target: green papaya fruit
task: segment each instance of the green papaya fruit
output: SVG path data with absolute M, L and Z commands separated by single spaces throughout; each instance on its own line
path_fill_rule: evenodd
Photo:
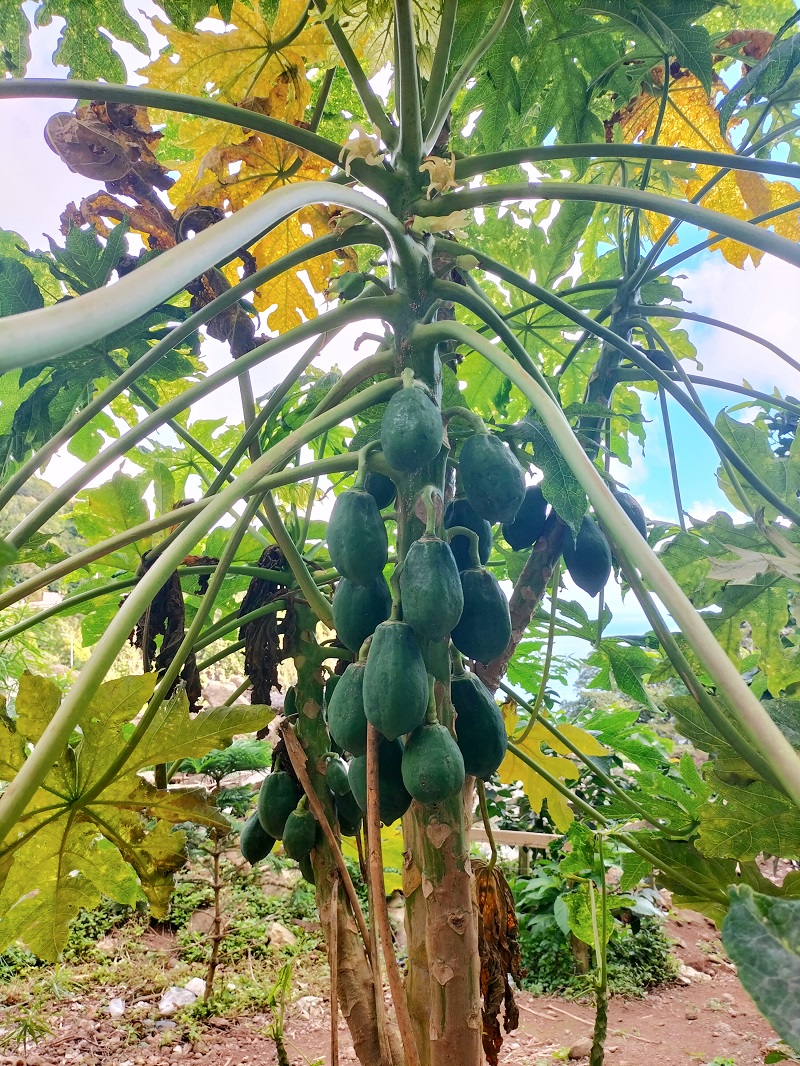
M 393 469 L 405 472 L 416 471 L 434 460 L 440 451 L 443 441 L 443 428 L 440 410 L 423 390 L 414 386 L 397 391 L 389 400 L 381 422 L 381 444 L 385 459 Z
M 376 471 L 369 471 L 366 475 L 363 488 L 374 497 L 379 510 L 386 508 L 395 500 L 397 491 L 396 485 L 389 476 Z
M 628 493 L 614 490 L 613 494 L 622 509 L 630 519 L 643 538 L 647 539 L 647 520 L 644 512 L 641 506 L 634 496 Z
M 363 686 L 366 663 L 356 662 L 349 665 L 341 676 L 328 704 L 327 719 L 329 732 L 334 741 L 344 750 L 354 755 L 362 755 L 366 754 L 367 736 L 367 719 L 364 712 L 363 693 Z
M 324 690 L 324 702 L 326 709 L 330 703 L 333 693 L 341 677 L 339 674 L 332 674 L 325 683 Z
M 296 701 L 296 690 L 294 686 L 290 686 L 286 691 L 284 695 L 283 710 L 284 716 L 289 717 L 297 712 Z
M 383 740 L 379 747 L 378 769 L 379 773 L 379 809 L 381 822 L 385 825 L 390 825 L 401 817 L 411 804 L 412 799 L 403 782 L 402 771 L 402 761 L 404 746 L 401 740 Z M 351 760 L 349 774 L 352 793 L 364 814 L 367 810 L 367 788 L 366 755 Z
M 451 682 L 451 700 L 456 712 L 455 726 L 456 740 L 462 754 L 466 773 L 484 780 L 488 779 L 499 767 L 505 756 L 507 748 L 507 733 L 500 708 L 486 687 L 474 673 L 454 676 Z
M 493 537 L 490 523 L 477 515 L 467 500 L 453 500 L 446 509 L 444 525 L 448 529 L 458 526 L 462 526 L 477 533 L 479 540 L 478 551 L 481 564 L 485 564 L 488 560 L 492 549 Z M 463 535 L 457 535 L 451 539 L 449 543 L 460 572 L 472 566 L 470 551 L 470 539 Z
M 326 782 L 330 791 L 336 795 L 343 795 L 350 791 L 350 787 L 347 772 L 347 766 L 341 759 L 335 758 L 329 758 L 326 767 Z
M 302 794 L 294 778 L 284 771 L 274 771 L 265 778 L 260 787 L 257 810 L 259 820 L 264 831 L 271 836 L 281 840 L 288 816 L 295 808 Z
M 309 809 L 297 808 L 288 816 L 284 829 L 283 842 L 284 850 L 289 857 L 299 861 L 309 855 L 315 844 L 317 831 L 317 823 L 313 814 Z
M 523 470 L 513 453 L 498 437 L 488 433 L 476 433 L 465 441 L 459 454 L 459 471 L 462 485 L 467 499 L 476 513 L 489 522 L 513 522 L 525 496 L 525 483 Z
M 510 547 L 515 551 L 523 550 L 531 547 L 543 532 L 546 520 L 548 504 L 545 499 L 540 485 L 527 487 L 522 504 L 513 522 L 503 524 L 503 534 Z
M 459 622 L 452 632 L 451 637 L 454 645 L 464 656 L 487 664 L 505 650 L 511 638 L 511 623 L 508 602 L 496 578 L 486 570 L 471 568 L 462 572 L 461 579 L 464 598 L 464 608 Z
M 442 802 L 461 790 L 465 779 L 465 769 L 462 754 L 449 730 L 438 722 L 432 723 L 425 722 L 414 731 L 406 743 L 401 765 L 403 782 L 410 795 L 421 804 L 434 804 Z
M 403 562 L 400 579 L 401 599 L 403 618 L 417 633 L 435 642 L 441 641 L 448 636 L 460 618 L 463 607 L 463 595 L 458 568 L 449 545 L 438 537 L 424 535 L 411 545 Z
M 240 835 L 240 850 L 242 855 L 252 866 L 266 857 L 272 850 L 277 842 L 274 837 L 266 833 L 261 824 L 256 811 L 246 821 Z
M 424 661 L 411 626 L 403 622 L 390 620 L 380 624 L 375 630 L 368 654 L 363 683 L 363 707 L 367 720 L 386 738 L 393 740 L 414 730 L 424 720 L 428 701 L 428 681 Z
M 316 879 L 310 855 L 306 855 L 298 860 L 297 861 L 301 874 L 306 881 L 312 885 L 316 885 Z
M 335 502 L 327 527 L 327 544 L 332 563 L 342 576 L 361 585 L 369 585 L 380 575 L 388 559 L 388 540 L 385 526 L 374 497 L 362 489 L 352 488 L 341 493 Z
M 359 829 L 361 824 L 363 811 L 352 793 L 351 790 L 344 794 L 335 796 L 334 800 L 340 831 L 343 836 L 355 836 Z
M 612 559 L 609 543 L 596 521 L 586 514 L 583 519 L 577 538 L 574 542 L 570 531 L 566 532 L 563 551 L 564 562 L 573 581 L 591 596 L 596 596 L 606 584 L 611 573 Z
M 369 585 L 362 585 L 344 578 L 339 579 L 332 601 L 332 610 L 334 626 L 341 642 L 352 651 L 357 653 L 365 639 L 372 634 L 378 624 L 389 618 L 391 611 L 391 592 L 382 572 Z

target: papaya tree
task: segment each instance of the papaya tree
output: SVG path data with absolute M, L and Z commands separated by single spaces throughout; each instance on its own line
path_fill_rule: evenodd
M 148 50 L 143 27 L 115 0 L 89 25 L 84 5 L 38 5 L 36 25 L 65 19 L 55 58 L 69 78 L 25 78 L 31 28 L 21 7 L 5 5 L 1 98 L 67 100 L 42 133 L 66 167 L 101 186 L 62 214 L 62 235 L 40 251 L 5 231 L 0 252 L 3 508 L 66 446 L 82 465 L 3 532 L 4 613 L 57 581 L 64 598 L 39 612 L 6 613 L 4 647 L 56 615 L 78 614 L 91 656 L 65 693 L 42 673 L 25 672 L 0 723 L 0 947 L 21 937 L 43 958 L 56 958 L 76 910 L 108 895 L 164 908 L 184 844 L 173 824 L 192 819 L 225 829 L 201 796 L 168 787 L 177 763 L 267 724 L 280 661 L 292 660 L 298 681 L 286 694 L 273 768 L 243 837 L 245 856 L 258 862 L 279 837 L 315 888 L 337 1000 L 362 1063 L 440 1066 L 494 1061 L 514 1017 L 514 908 L 498 867 L 470 859 L 469 830 L 491 777 L 523 786 L 532 807 L 572 840 L 572 871 L 592 870 L 571 898 L 570 929 L 597 954 L 594 1064 L 602 1062 L 606 1012 L 605 947 L 612 923 L 604 884 L 609 840 L 622 851 L 624 885 L 652 873 L 682 902 L 712 915 L 749 991 L 783 1039 L 800 1051 L 797 874 L 775 886 L 755 862 L 762 853 L 800 860 L 800 709 L 795 600 L 799 570 L 798 399 L 703 374 L 684 322 L 741 333 L 741 328 L 687 309 L 678 271 L 702 252 L 753 267 L 765 256 L 800 267 L 798 20 L 790 0 L 732 6 L 709 0 L 502 0 L 352 0 L 166 0 L 154 26 L 167 42 L 131 79 L 117 46 Z M 565 724 L 554 716 L 553 649 L 560 636 L 580 637 L 602 684 L 649 708 L 648 680 L 672 680 L 668 709 L 681 733 L 708 757 L 700 774 L 692 758 L 663 759 L 637 739 L 637 714 L 622 709 Z M 714 447 L 731 513 L 689 521 L 682 506 L 670 415 L 678 406 Z M 634 447 L 662 432 L 671 458 L 676 521 L 650 521 L 620 479 Z M 396 966 L 384 901 L 382 824 L 401 823 L 408 951 L 405 975 Z M 201 678 L 218 661 L 241 651 L 253 702 L 200 711 Z M 651 630 L 625 638 L 610 636 L 603 589 L 616 579 L 638 600 Z M 372 904 L 366 923 L 341 848 L 355 837 Z M 142 651 L 142 674 L 113 678 L 129 638 Z M 772 342 L 747 333 L 760 358 L 800 364 Z M 64 552 L 54 520 L 65 512 L 83 547 Z M 568 595 L 574 584 L 600 602 L 595 619 Z M 709 415 L 706 387 L 727 391 L 731 407 Z M 585 772 L 604 799 L 592 805 L 573 787 Z M 208 366 L 209 338 L 225 346 L 226 360 Z M 200 418 L 196 405 L 213 396 L 221 417 Z M 378 977 L 383 964 L 393 997 L 387 1013 Z

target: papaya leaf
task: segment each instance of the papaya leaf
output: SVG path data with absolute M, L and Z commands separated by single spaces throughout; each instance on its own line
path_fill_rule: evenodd
M 53 59 L 56 64 L 66 66 L 73 78 L 125 83 L 127 75 L 124 63 L 112 46 L 112 40 L 131 43 L 141 53 L 147 54 L 149 50 L 147 39 L 139 25 L 128 13 L 122 0 L 94 0 L 91 5 L 82 0 L 46 0 L 35 12 L 36 27 L 49 26 L 55 18 L 63 18 L 64 24 Z
M 154 721 L 154 734 L 147 734 L 128 764 L 122 767 L 92 799 L 91 792 L 109 773 L 131 724 L 153 693 L 156 674 L 125 677 L 103 683 L 80 717 L 76 734 L 52 768 L 0 852 L 0 865 L 6 874 L 0 895 L 0 951 L 20 938 L 40 958 L 54 962 L 66 941 L 69 923 L 81 908 L 96 907 L 103 894 L 128 905 L 146 896 L 155 915 L 165 914 L 175 873 L 185 862 L 185 834 L 173 827 L 189 821 L 225 830 L 229 824 L 199 790 L 159 790 L 135 772 L 140 766 L 187 756 L 198 756 L 225 743 L 233 734 L 262 728 L 273 716 L 270 708 L 250 706 L 211 709 L 190 720 L 186 696 L 181 690 Z M 21 677 L 14 719 L 0 712 L 0 777 L 12 780 L 58 708 L 62 693 L 52 680 L 27 673 Z M 36 894 L 31 893 L 30 869 L 37 870 Z
M 403 853 L 404 847 L 401 826 L 399 822 L 391 826 L 381 826 L 381 837 L 385 887 L 387 895 L 397 890 L 403 890 L 402 872 L 404 867 Z M 341 842 L 342 852 L 345 857 L 355 864 L 359 863 L 359 855 L 353 837 L 342 837 Z
M 762 780 L 750 780 L 744 775 L 747 769 L 742 765 L 743 774 L 722 773 L 719 768 L 708 773 L 707 778 L 716 795 L 701 808 L 698 847 L 708 858 L 724 858 L 753 859 L 762 852 L 790 859 L 800 858 L 800 826 L 798 822 L 796 806 L 784 795 Z
M 576 537 L 588 506 L 586 495 L 544 424 L 534 414 L 529 414 L 511 430 L 510 434 L 516 441 L 532 443 L 535 463 L 543 472 L 542 492 L 557 514 L 570 528 Z
M 15 259 L 3 257 L 0 260 L 0 317 L 16 314 L 44 307 L 44 299 L 36 284 L 32 273 L 28 266 Z
M 726 94 L 719 108 L 720 129 L 724 133 L 738 105 L 746 96 L 751 103 L 764 98 L 768 100 L 784 86 L 800 63 L 800 34 L 796 34 L 777 43 L 764 58 L 749 70 Z
M 796 505 L 800 483 L 800 448 L 795 442 L 788 457 L 776 456 L 771 448 L 767 428 L 758 424 L 744 423 L 735 420 L 723 409 L 714 421 L 717 430 L 759 477 L 782 499 L 792 506 Z M 763 507 L 767 521 L 774 519 L 780 513 L 758 493 L 743 482 L 742 486 L 753 511 Z M 718 483 L 733 507 L 738 505 L 738 497 L 725 471 L 721 467 L 717 474 Z
M 591 689 L 617 689 L 635 701 L 649 707 L 651 701 L 642 681 L 655 664 L 655 659 L 642 649 L 609 639 L 603 639 L 587 661 L 589 665 L 599 667 L 601 672 L 586 686 Z
M 596 886 L 583 883 L 573 891 L 561 896 L 566 908 L 570 931 L 580 940 L 593 947 L 599 942 L 602 928 L 602 902 L 600 893 Z M 605 941 L 607 944 L 614 930 L 613 914 L 607 896 L 605 906 Z
M 746 884 L 730 888 L 730 907 L 722 929 L 723 946 L 736 966 L 739 978 L 759 1009 L 784 1041 L 796 1051 L 800 1053 L 800 1016 L 796 1008 L 800 992 L 800 901 L 775 899 L 754 891 Z

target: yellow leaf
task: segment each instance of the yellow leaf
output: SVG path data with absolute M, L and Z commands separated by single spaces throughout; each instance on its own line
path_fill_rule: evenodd
M 659 144 L 732 154 L 734 148 L 720 132 L 718 115 L 712 102 L 696 78 L 686 75 L 673 83 L 658 140 Z M 745 220 L 797 200 L 797 191 L 786 182 L 769 182 L 756 173 L 735 172 L 725 176 L 699 201 L 702 206 Z M 621 122 L 626 142 L 646 142 L 652 139 L 661 102 L 653 96 L 642 94 Z M 742 269 L 749 257 L 756 266 L 764 253 L 728 239 L 723 239 L 711 247 L 721 250 L 726 260 Z M 687 199 L 694 197 L 706 182 L 719 171 L 715 166 L 699 165 L 694 168 L 695 177 L 690 180 L 676 180 L 675 184 Z M 798 212 L 794 211 L 762 224 L 793 240 L 799 240 Z M 663 233 L 668 221 L 664 215 L 649 213 L 647 217 L 652 232 L 656 237 Z
M 549 814 L 558 830 L 565 832 L 573 819 L 573 814 L 564 796 L 531 767 L 509 750 L 498 771 L 501 782 L 509 784 L 520 782 L 534 812 L 540 813 L 545 799 Z M 537 723 L 522 743 L 517 745 L 527 756 L 553 776 L 564 782 L 577 779 L 581 773 L 572 759 L 542 753 L 544 743 L 553 750 L 566 754 L 568 750 L 559 741 L 552 737 L 541 723 Z M 586 755 L 607 755 L 609 750 L 592 736 L 576 726 L 568 725 L 558 727 Z M 516 705 L 511 701 L 502 706 L 507 731 L 512 737 L 517 725 Z
M 404 844 L 401 823 L 398 822 L 391 826 L 384 826 L 381 830 L 385 890 L 387 895 L 398 889 L 402 890 L 402 876 Z M 341 842 L 343 856 L 358 864 L 358 852 L 353 838 L 343 837 Z

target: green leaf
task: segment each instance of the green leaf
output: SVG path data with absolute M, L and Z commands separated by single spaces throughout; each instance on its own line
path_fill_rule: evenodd
M 546 427 L 536 416 L 530 414 L 510 430 L 510 434 L 515 440 L 531 442 L 533 449 L 534 462 L 541 469 L 543 476 L 541 485 L 543 494 L 558 515 L 571 529 L 576 537 L 588 505 L 587 496 Z
M 748 71 L 743 78 L 730 89 L 724 98 L 720 107 L 720 127 L 724 137 L 729 122 L 736 108 L 743 98 L 748 97 L 750 104 L 762 99 L 769 99 L 784 86 L 800 63 L 800 34 L 796 34 L 777 43 L 764 58 Z
M 197 23 L 206 17 L 214 6 L 215 0 L 163 0 L 162 6 L 169 20 L 180 30 L 187 32 L 193 31 Z
M 18 554 L 17 550 L 14 546 L 9 544 L 5 539 L 0 538 L 0 578 L 7 568 L 17 560 Z
M 21 4 L 16 0 L 0 0 L 0 66 L 13 77 L 20 78 L 24 76 L 31 55 L 29 41 L 31 28 Z
M 259 729 L 273 717 L 271 708 L 249 706 L 213 709 L 190 720 L 186 696 L 182 691 L 160 711 L 134 756 L 92 799 L 88 796 L 108 775 L 132 723 L 154 692 L 155 673 L 111 680 L 102 684 L 78 720 L 78 740 L 64 750 L 0 851 L 0 866 L 7 876 L 0 892 L 0 950 L 19 939 L 43 959 L 54 961 L 66 942 L 69 923 L 81 908 L 94 908 L 103 894 L 129 905 L 146 895 L 154 914 L 165 915 L 175 872 L 185 862 L 185 834 L 173 827 L 191 821 L 226 831 L 228 823 L 199 790 L 177 791 L 159 790 L 134 772 L 143 764 L 205 754 L 210 748 L 221 747 L 234 734 Z M 25 673 L 20 681 L 15 720 L 0 712 L 0 777 L 10 780 L 24 764 L 28 747 L 37 741 L 59 706 L 61 694 L 57 685 L 49 679 Z M 34 886 L 30 871 L 36 870 Z
M 32 273 L 28 267 L 17 259 L 2 257 L 0 261 L 0 317 L 17 314 L 44 307 L 44 300 L 36 284 Z
M 713 800 L 705 804 L 700 811 L 699 849 L 710 858 L 754 859 L 762 852 L 790 859 L 800 858 L 800 823 L 794 803 L 763 780 L 752 780 L 733 773 L 725 775 L 719 769 L 708 774 L 708 779 L 716 794 Z
M 78 525 L 83 516 L 90 516 L 94 522 L 102 522 L 111 532 L 120 532 L 146 521 L 149 517 L 148 509 L 142 497 L 144 487 L 139 479 L 117 471 L 109 481 L 94 489 L 85 489 L 73 513 Z
M 606 675 L 604 671 L 587 686 L 591 688 L 616 688 L 639 703 L 649 707 L 651 702 L 642 682 L 642 678 L 650 672 L 654 664 L 654 659 L 640 648 L 622 644 L 614 640 L 604 639 L 588 660 L 589 665 L 601 667 L 607 666 L 611 675 Z M 606 684 L 606 676 L 610 678 L 612 684 Z
M 790 506 L 796 506 L 800 484 L 800 447 L 795 443 L 789 456 L 784 458 L 775 455 L 771 448 L 767 429 L 763 425 L 737 422 L 723 409 L 715 419 L 715 426 L 724 438 L 759 477 L 783 500 Z M 774 519 L 780 513 L 758 493 L 740 478 L 744 492 L 754 512 L 763 507 L 767 521 Z M 740 501 L 724 470 L 720 468 L 717 475 L 718 483 L 733 506 L 737 507 Z
M 62 17 L 65 21 L 53 59 L 56 64 L 68 67 L 72 78 L 91 80 L 101 79 L 124 83 L 127 76 L 125 66 L 106 33 L 116 40 L 129 43 L 146 56 L 150 53 L 147 39 L 139 25 L 128 13 L 122 0 L 93 0 L 92 4 L 81 0 L 44 0 L 43 5 L 36 10 L 35 23 L 37 27 L 50 26 L 54 17 Z
M 570 930 L 577 938 L 593 947 L 599 941 L 602 927 L 602 902 L 599 890 L 594 885 L 582 884 L 574 891 L 561 896 L 566 908 Z M 606 900 L 605 943 L 610 939 L 614 926 L 614 922 L 607 896 Z
M 796 1009 L 800 996 L 800 901 L 780 900 L 755 892 L 747 886 L 737 886 L 730 889 L 730 907 L 722 929 L 723 946 L 737 968 L 738 977 L 760 1010 L 783 1040 L 796 1051 L 800 1053 L 800 1012 Z

